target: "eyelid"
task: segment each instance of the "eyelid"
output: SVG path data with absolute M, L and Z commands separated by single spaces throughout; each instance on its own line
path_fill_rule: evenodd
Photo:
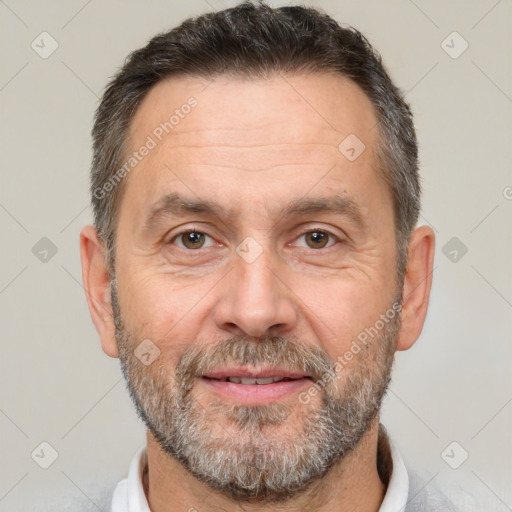
M 169 244 L 174 245 L 180 249 L 190 252 L 198 252 L 199 250 L 207 248 L 212 246 L 205 247 L 201 247 L 198 249 L 190 249 L 185 247 L 181 247 L 175 244 L 175 241 L 181 236 L 187 233 L 199 233 L 205 236 L 210 238 L 219 245 L 223 245 L 216 240 L 213 236 L 209 234 L 202 229 L 199 229 L 193 226 L 182 229 L 181 231 L 180 231 L 172 235 L 170 239 L 166 243 L 167 246 Z
M 319 226 L 314 226 L 302 227 L 298 233 L 294 236 L 293 241 L 294 241 L 307 234 L 316 231 L 322 232 L 335 239 L 335 242 L 339 242 L 347 239 L 347 237 L 344 233 L 340 236 L 329 229 Z M 175 240 L 184 234 L 194 232 L 202 234 L 210 238 L 219 245 L 223 245 L 222 243 L 217 241 L 215 237 L 209 234 L 201 228 L 194 226 L 189 226 L 172 235 L 172 237 L 165 244 L 174 244 Z M 196 250 L 177 246 L 179 248 L 188 251 L 192 251 L 196 252 L 202 249 L 209 248 L 207 247 L 202 247 Z M 334 244 L 322 249 L 327 249 L 335 245 Z M 308 248 L 315 251 L 321 250 L 319 249 Z
M 336 242 L 340 242 L 344 240 L 344 237 L 341 237 L 334 233 L 330 230 L 322 227 L 317 226 L 313 226 L 301 231 L 298 235 L 294 237 L 293 241 L 295 241 L 309 233 L 314 232 L 321 232 L 326 234 L 334 239 L 334 243 L 326 247 L 320 248 L 303 247 L 303 248 L 315 251 L 326 250 L 336 245 Z
M 297 237 L 303 234 L 308 233 L 314 231 L 319 231 L 327 233 L 336 238 L 340 240 L 349 239 L 349 237 L 343 229 L 331 225 L 327 225 L 317 224 L 313 222 L 309 222 L 301 225 L 297 230 Z

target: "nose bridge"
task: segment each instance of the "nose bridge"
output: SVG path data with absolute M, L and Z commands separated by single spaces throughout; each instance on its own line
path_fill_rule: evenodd
M 219 328 L 247 335 L 253 337 L 260 337 L 266 335 L 271 328 L 283 331 L 287 330 L 294 326 L 296 321 L 296 312 L 289 292 L 280 280 L 276 277 L 273 262 L 272 252 L 269 247 L 265 248 L 249 237 L 237 247 L 237 254 L 234 264 L 234 271 L 229 274 L 230 284 L 224 288 L 216 309 L 216 322 Z
M 278 288 L 275 282 L 275 276 L 271 269 L 271 258 L 267 255 L 260 255 L 254 262 L 238 261 L 238 273 L 239 284 L 237 287 L 237 294 L 243 303 L 244 301 L 247 306 L 252 305 L 253 309 L 260 310 L 261 312 L 274 310 L 276 305 Z

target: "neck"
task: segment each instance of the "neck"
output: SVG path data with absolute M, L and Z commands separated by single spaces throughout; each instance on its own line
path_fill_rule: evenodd
M 313 510 L 320 512 L 378 512 L 387 488 L 379 477 L 377 466 L 377 455 L 379 424 L 377 419 L 358 445 L 352 452 L 339 462 L 321 479 L 315 482 L 303 493 L 289 501 L 279 504 L 279 510 L 283 512 L 296 512 L 306 510 Z M 148 431 L 147 438 L 148 469 L 145 488 L 149 504 L 152 512 L 169 512 L 177 510 L 197 510 L 203 512 L 211 512 L 221 510 L 232 512 L 261 512 L 274 509 L 272 505 L 255 502 L 237 502 L 221 494 L 195 478 L 179 463 L 162 450 L 152 435 Z

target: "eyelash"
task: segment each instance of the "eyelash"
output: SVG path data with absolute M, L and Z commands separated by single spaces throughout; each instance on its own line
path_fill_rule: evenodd
M 340 241 L 340 238 L 333 233 L 328 230 L 321 228 L 316 228 L 314 227 L 307 230 L 294 239 L 294 241 L 299 239 L 310 233 L 317 232 L 323 233 L 329 237 L 326 247 L 316 248 L 309 247 L 305 246 L 301 246 L 302 249 L 310 250 L 313 251 L 318 252 L 322 250 L 327 250 L 334 246 L 338 242 Z
M 303 247 L 304 248 L 309 249 L 313 251 L 318 251 L 322 249 L 328 249 L 336 244 L 335 243 L 340 241 L 339 237 L 327 230 L 322 228 L 311 228 L 301 234 L 294 239 L 296 240 L 310 233 L 315 232 L 320 232 L 325 234 L 332 239 L 334 239 L 334 243 L 326 247 L 318 248 L 318 249 Z M 213 239 L 213 237 L 204 232 L 192 228 L 180 232 L 173 236 L 172 240 L 169 240 L 168 244 L 174 244 L 174 242 L 182 236 L 189 233 L 197 233 L 205 235 Z M 199 249 L 190 249 L 181 247 L 177 247 L 180 249 L 189 252 L 198 252 L 204 247 L 200 247 Z
M 186 234 L 192 233 L 196 233 L 205 235 L 211 238 L 211 239 L 215 239 L 214 238 L 206 233 L 201 231 L 202 230 L 191 229 L 187 229 L 176 234 L 176 235 L 167 243 L 172 244 L 181 237 Z M 203 249 L 203 247 L 193 250 L 195 249 L 190 249 L 182 247 L 177 247 L 180 249 L 189 252 L 199 252 L 200 249 Z

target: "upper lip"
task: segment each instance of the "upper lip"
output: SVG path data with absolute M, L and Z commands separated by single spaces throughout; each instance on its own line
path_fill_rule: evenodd
M 225 379 L 230 377 L 249 378 L 265 378 L 272 377 L 296 379 L 310 377 L 302 372 L 289 370 L 281 368 L 267 367 L 252 370 L 242 367 L 235 367 L 231 368 L 222 368 L 206 372 L 201 376 L 214 379 Z

